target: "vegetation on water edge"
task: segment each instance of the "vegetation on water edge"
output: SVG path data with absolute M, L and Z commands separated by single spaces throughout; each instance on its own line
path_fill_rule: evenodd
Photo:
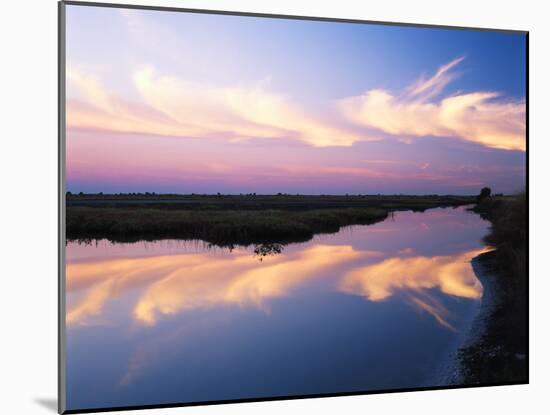
M 525 191 L 513 197 L 493 197 L 483 198 L 472 210 L 478 213 L 492 224 L 489 234 L 484 238 L 486 243 L 496 249 L 477 258 L 493 277 L 498 299 L 487 320 L 487 329 L 478 341 L 460 351 L 459 357 L 464 366 L 463 381 L 468 384 L 488 384 L 506 382 L 526 382 L 528 371 L 528 352 L 527 348 L 528 332 L 528 309 L 527 240 L 527 201 Z
M 149 240 L 170 238 L 179 239 L 199 239 L 220 246 L 244 245 L 264 243 L 284 243 L 306 241 L 312 238 L 314 234 L 336 232 L 343 226 L 354 224 L 369 224 L 385 219 L 388 214 L 386 210 L 371 208 L 362 208 L 310 210 L 296 212 L 276 210 L 237 211 L 231 210 L 204 211 L 145 208 L 79 207 L 67 208 L 67 239 L 94 239 L 105 238 L 115 241 Z
M 490 221 L 492 226 L 489 234 L 485 236 L 484 241 L 490 246 L 496 248 L 498 258 L 503 267 L 508 270 L 519 279 L 521 275 L 526 278 L 525 272 L 526 268 L 527 254 L 526 250 L 527 244 L 527 201 L 525 191 L 512 197 L 490 197 L 482 199 L 472 210 L 479 214 L 482 218 Z
M 105 238 L 114 241 L 129 241 L 163 239 L 199 239 L 220 246 L 299 242 L 311 239 L 315 233 L 336 233 L 341 227 L 358 224 L 371 224 L 385 219 L 392 210 L 423 210 L 435 207 L 456 206 L 474 202 L 474 197 L 446 196 L 305 196 L 274 195 L 262 196 L 246 195 L 242 196 L 226 195 L 184 195 L 171 198 L 166 195 L 135 196 L 131 195 L 67 195 L 66 234 L 68 240 L 84 240 Z
M 259 210 L 263 209 L 284 210 L 303 210 L 349 208 L 377 208 L 389 210 L 393 209 L 397 210 L 404 209 L 420 211 L 430 208 L 442 206 L 454 206 L 475 203 L 476 198 L 472 196 L 434 195 L 394 195 L 390 196 L 382 195 L 292 195 L 288 194 L 266 195 L 247 194 L 239 195 L 225 195 L 221 194 L 211 195 L 194 194 L 180 195 L 146 193 L 118 194 L 76 194 L 67 193 L 66 202 L 68 207 L 79 206 L 110 207 L 141 207 L 169 209 L 212 210 Z

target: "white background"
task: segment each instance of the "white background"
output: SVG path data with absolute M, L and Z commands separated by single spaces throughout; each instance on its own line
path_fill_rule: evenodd
M 56 106 L 57 80 L 57 6 L 55 0 L 12 0 L 2 2 L 0 14 L 0 178 L 1 182 L 0 227 L 1 254 L 0 271 L 1 338 L 0 343 L 0 413 L 52 414 L 56 396 L 57 224 L 57 111 Z M 401 411 L 410 414 L 455 414 L 493 412 L 498 414 L 541 413 L 548 409 L 550 379 L 549 354 L 548 292 L 550 276 L 544 266 L 549 217 L 544 210 L 548 205 L 548 152 L 550 111 L 546 102 L 549 93 L 548 80 L 550 72 L 548 51 L 550 47 L 548 14 L 543 1 L 469 0 L 391 0 L 377 1 L 265 0 L 135 1 L 141 4 L 285 14 L 320 16 L 390 21 L 530 30 L 530 141 L 531 301 L 531 385 L 521 386 L 364 396 L 143 411 L 139 413 L 192 414 L 278 414 L 282 411 L 359 414 Z

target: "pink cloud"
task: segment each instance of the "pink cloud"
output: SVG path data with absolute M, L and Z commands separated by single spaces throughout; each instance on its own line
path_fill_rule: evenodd
M 173 76 L 159 74 L 151 67 L 146 66 L 135 71 L 132 76 L 133 85 L 141 99 L 141 103 L 130 102 L 107 91 L 99 80 L 70 67 L 67 75 L 70 94 L 79 96 L 67 99 L 67 121 L 69 128 L 96 129 L 122 133 L 139 133 L 180 137 L 209 138 L 213 137 L 236 141 L 258 138 L 279 139 L 291 139 L 317 147 L 336 146 L 350 146 L 358 140 L 366 141 L 374 139 L 342 127 L 339 123 L 308 111 L 286 95 L 270 91 L 266 82 L 232 86 L 219 86 L 189 81 Z

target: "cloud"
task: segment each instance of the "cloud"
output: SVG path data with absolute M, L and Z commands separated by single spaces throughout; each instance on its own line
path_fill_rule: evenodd
M 424 136 L 455 137 L 491 148 L 526 151 L 525 100 L 503 100 L 498 92 L 484 91 L 477 91 L 466 93 L 458 93 L 438 99 L 444 88 L 460 75 L 452 70 L 465 58 L 458 58 L 443 66 L 430 79 L 421 78 L 406 89 L 404 93 L 396 95 L 383 89 L 373 89 L 362 95 L 342 99 L 339 104 L 341 111 L 346 118 L 359 125 L 378 129 L 392 135 L 405 135 L 407 139 Z
M 174 120 L 162 113 L 149 106 L 128 101 L 108 92 L 98 79 L 74 68 L 68 67 L 67 75 L 68 90 L 70 94 L 67 100 L 67 127 L 97 130 L 105 130 L 126 133 L 139 133 L 163 135 L 178 135 L 183 132 L 182 127 Z
M 423 102 L 441 93 L 446 86 L 458 77 L 459 74 L 449 71 L 465 59 L 464 57 L 460 57 L 441 67 L 438 70 L 434 76 L 428 79 L 422 77 L 408 88 L 408 95 L 411 97 L 415 97 L 417 101 Z
M 66 320 L 69 326 L 82 325 L 105 324 L 109 320 L 104 316 L 106 304 L 133 290 L 142 290 L 133 308 L 132 314 L 135 320 L 145 325 L 154 325 L 160 316 L 167 316 L 194 309 L 203 309 L 221 305 L 253 306 L 265 311 L 267 300 L 284 296 L 300 285 L 312 279 L 325 277 L 327 270 L 355 259 L 381 255 L 377 252 L 354 250 L 351 246 L 317 245 L 296 253 L 284 253 L 270 258 L 259 265 L 257 259 L 245 250 L 234 250 L 230 256 L 212 257 L 206 254 L 194 253 L 171 255 L 118 258 L 71 263 L 67 265 L 67 286 L 69 293 L 82 293 L 68 309 Z
M 492 148 L 526 151 L 525 100 L 504 100 L 497 91 L 474 91 L 441 97 L 444 89 L 459 76 L 455 68 L 465 59 L 460 57 L 443 66 L 431 78 L 422 77 L 399 94 L 380 89 L 373 89 L 362 95 L 349 97 L 328 103 L 328 115 L 323 116 L 298 104 L 290 96 L 270 90 L 268 80 L 226 86 L 207 84 L 158 73 L 152 66 L 142 66 L 130 76 L 132 87 L 139 98 L 131 101 L 109 92 L 99 80 L 72 67 L 68 68 L 67 122 L 69 127 L 117 132 L 200 138 L 218 138 L 237 141 L 259 138 L 268 139 L 290 139 L 317 147 L 338 146 L 352 146 L 355 142 L 380 140 L 385 135 L 395 135 L 403 142 L 412 143 L 413 138 L 427 136 L 458 138 Z
M 437 289 L 443 293 L 461 298 L 472 299 L 481 299 L 482 286 L 475 276 L 470 263 L 471 258 L 485 251 L 484 249 L 470 251 L 455 255 L 426 257 L 427 256 L 414 256 L 414 251 L 405 249 L 399 252 L 403 257 L 395 257 L 349 271 L 340 282 L 339 289 L 343 292 L 362 296 L 371 301 L 377 302 L 387 300 L 399 291 L 406 291 L 411 304 L 420 310 L 428 313 L 434 317 L 438 323 L 451 330 L 456 330 L 449 321 L 450 314 L 443 304 L 431 295 L 429 290 Z
M 267 312 L 266 300 L 286 296 L 290 291 L 306 281 L 324 276 L 323 272 L 339 264 L 375 253 L 354 251 L 351 246 L 318 245 L 294 254 L 282 254 L 272 258 L 269 264 L 258 267 L 257 260 L 247 260 L 244 266 L 232 267 L 234 260 L 216 264 L 218 270 L 214 273 L 208 264 L 194 267 L 192 274 L 189 269 L 181 268 L 171 273 L 167 277 L 152 284 L 140 298 L 134 309 L 134 315 L 137 320 L 148 325 L 155 324 L 159 315 L 169 315 L 195 308 L 201 308 L 224 304 L 231 304 L 243 306 L 252 305 Z
M 246 250 L 236 249 L 231 255 L 215 257 L 200 253 L 114 258 L 71 263 L 67 265 L 67 286 L 69 293 L 77 298 L 68 309 L 66 320 L 69 326 L 84 325 L 110 324 L 105 311 L 106 305 L 124 297 L 129 292 L 139 292 L 127 316 L 146 326 L 155 325 L 161 317 L 165 317 L 196 309 L 206 309 L 222 305 L 251 306 L 269 312 L 269 300 L 286 296 L 298 287 L 310 281 L 324 278 L 336 269 L 352 266 L 337 283 L 337 290 L 344 293 L 363 296 L 374 302 L 386 300 L 399 291 L 405 291 L 412 305 L 431 314 L 443 325 L 447 323 L 446 310 L 430 294 L 427 290 L 438 289 L 443 293 L 462 298 L 477 299 L 481 297 L 482 288 L 472 271 L 469 260 L 485 250 L 475 250 L 453 255 L 428 257 L 415 255 L 414 251 L 407 249 L 400 252 L 400 257 L 389 258 L 361 267 L 353 267 L 355 260 L 375 260 L 385 254 L 377 251 L 358 251 L 349 246 L 318 244 L 297 252 L 284 252 L 261 263 Z
M 234 140 L 243 140 L 257 138 L 280 139 L 292 139 L 318 147 L 335 146 L 350 146 L 357 141 L 370 139 L 341 126 L 337 123 L 309 112 L 296 103 L 288 96 L 270 91 L 266 81 L 234 86 L 217 86 L 186 80 L 173 76 L 159 75 L 151 65 L 135 71 L 132 77 L 133 86 L 141 98 L 141 103 L 131 102 L 108 92 L 98 80 L 70 67 L 68 73 L 69 90 L 74 97 L 68 99 L 67 120 L 69 128 L 99 129 L 117 132 L 149 134 L 199 138 L 213 137 Z
M 364 296 L 373 301 L 382 301 L 392 296 L 395 291 L 404 289 L 419 290 L 438 288 L 441 292 L 458 297 L 473 299 L 481 298 L 481 285 L 475 277 L 471 268 L 470 259 L 485 250 L 474 250 L 455 255 L 430 257 L 418 256 L 394 257 L 368 266 L 355 269 L 346 274 L 340 286 L 341 291 Z
M 426 293 L 422 293 L 424 298 L 420 298 L 420 296 L 410 295 L 410 302 L 416 307 L 420 310 L 426 312 L 434 317 L 437 322 L 443 326 L 453 331 L 457 331 L 455 327 L 448 321 L 450 314 L 449 310 L 439 301 L 433 297 Z

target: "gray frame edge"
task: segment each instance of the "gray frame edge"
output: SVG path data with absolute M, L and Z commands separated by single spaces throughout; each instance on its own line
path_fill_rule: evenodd
M 198 9 L 181 7 L 159 6 L 154 6 L 125 3 L 116 3 L 72 0 L 61 0 L 65 5 L 96 7 L 162 11 L 181 12 L 185 13 L 206 14 L 246 17 L 253 17 L 277 19 L 315 21 L 341 23 L 366 24 L 392 26 L 435 29 L 475 31 L 496 32 L 526 34 L 530 31 L 522 29 L 512 29 L 466 26 L 444 25 L 437 24 L 382 21 L 361 19 L 345 18 L 338 18 L 322 16 L 312 16 L 292 15 L 272 13 L 264 13 L 237 11 L 232 11 L 213 9 Z M 137 4 L 140 0 L 134 0 Z
M 65 313 L 66 309 L 65 286 L 65 196 L 65 142 L 66 138 L 65 129 L 65 78 L 66 74 L 65 47 L 65 3 L 62 1 L 58 3 L 58 205 L 58 315 L 58 413 L 63 414 L 66 410 L 66 340 Z

